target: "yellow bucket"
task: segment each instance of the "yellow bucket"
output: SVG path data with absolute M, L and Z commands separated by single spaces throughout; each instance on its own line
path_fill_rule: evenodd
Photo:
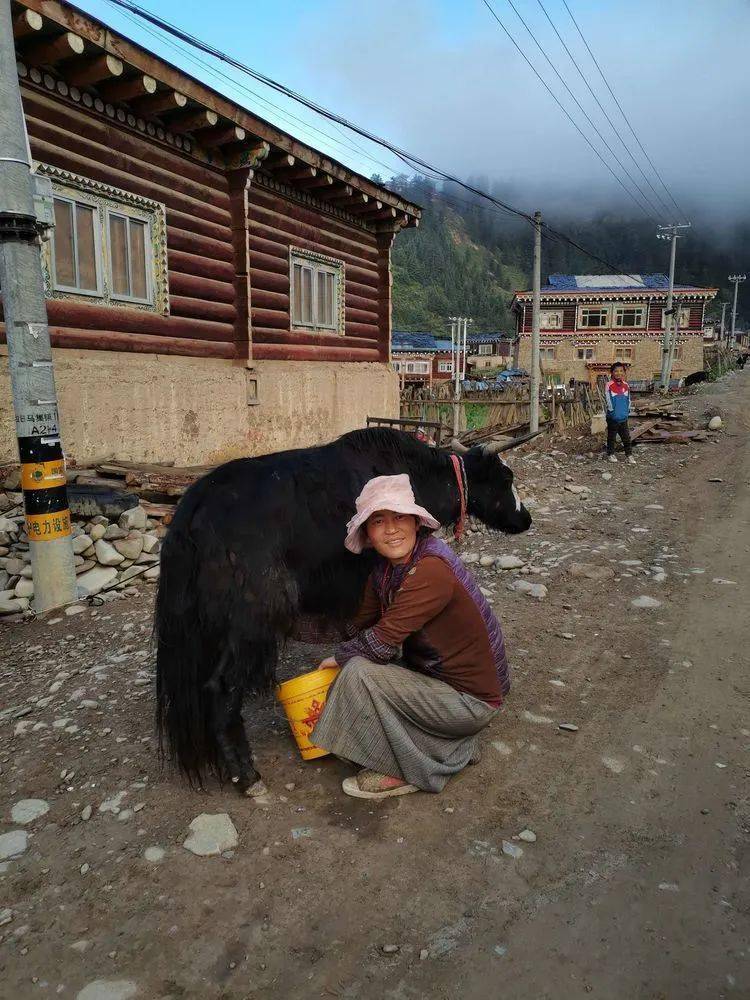
M 312 671 L 282 683 L 277 687 L 277 697 L 283 707 L 293 734 L 303 759 L 308 760 L 323 757 L 330 752 L 311 744 L 309 737 L 322 712 L 326 699 L 328 690 L 339 672 L 339 668 L 332 667 Z

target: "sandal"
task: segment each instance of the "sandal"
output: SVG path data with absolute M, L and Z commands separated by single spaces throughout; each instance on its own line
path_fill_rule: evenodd
M 406 783 L 396 778 L 365 769 L 355 776 L 344 779 L 342 786 L 343 791 L 349 796 L 366 799 L 380 799 L 419 791 L 416 786 Z

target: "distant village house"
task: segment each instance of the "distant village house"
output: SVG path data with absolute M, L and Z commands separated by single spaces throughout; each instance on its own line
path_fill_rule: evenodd
M 512 366 L 514 361 L 514 349 L 517 339 L 516 334 L 494 333 L 471 334 L 467 339 L 468 349 L 467 363 L 472 374 L 480 374 L 484 371 Z
M 454 375 L 453 366 L 454 362 L 451 339 L 437 337 L 430 333 L 413 333 L 392 331 L 392 365 L 398 375 L 401 386 L 420 385 L 431 387 L 437 383 L 452 379 Z M 463 352 L 459 353 L 459 364 L 462 368 Z

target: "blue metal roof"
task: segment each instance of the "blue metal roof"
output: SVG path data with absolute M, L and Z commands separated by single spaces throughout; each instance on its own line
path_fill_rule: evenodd
M 435 336 L 431 333 L 419 333 L 403 332 L 392 330 L 391 340 L 392 350 L 397 351 L 414 351 L 429 352 L 437 350 Z
M 501 341 L 510 341 L 515 339 L 513 335 L 501 332 L 493 333 L 480 333 L 469 335 L 467 339 L 469 344 L 476 344 L 493 343 Z
M 549 275 L 547 285 L 542 288 L 542 292 L 580 291 L 603 292 L 634 290 L 650 290 L 667 291 L 669 283 L 668 275 L 659 273 L 647 274 L 571 275 L 555 274 Z M 676 289 L 687 290 L 697 286 L 688 285 L 675 285 Z

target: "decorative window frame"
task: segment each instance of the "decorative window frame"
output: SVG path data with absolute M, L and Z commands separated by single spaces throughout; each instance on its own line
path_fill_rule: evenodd
M 635 330 L 646 329 L 648 321 L 648 304 L 644 303 L 615 303 L 612 308 L 612 329 Z M 640 314 L 641 322 L 634 325 L 630 325 L 626 326 L 617 322 L 617 313 L 621 310 L 630 310 L 639 310 Z
M 611 307 L 607 304 L 584 304 L 578 306 L 577 323 L 577 328 L 585 330 L 601 330 L 610 328 L 612 315 Z M 594 310 L 604 312 L 604 323 L 600 325 L 590 326 L 583 323 L 584 311 Z
M 100 292 L 56 289 L 53 272 L 52 240 L 43 243 L 42 262 L 46 297 L 50 299 L 64 299 L 90 303 L 94 301 L 109 307 L 122 307 L 169 315 L 166 213 L 166 207 L 161 203 L 44 163 L 35 163 L 35 172 L 52 180 L 54 197 L 88 204 L 96 209 L 98 219 L 95 233 Z M 108 225 L 110 212 L 146 223 L 148 228 L 147 253 L 147 282 L 151 296 L 150 301 L 119 296 L 113 293 L 109 249 Z
M 540 328 L 550 330 L 561 330 L 563 326 L 564 317 L 562 309 L 542 309 L 540 312 Z
M 336 335 L 343 336 L 345 331 L 346 268 L 345 262 L 337 258 L 297 246 L 289 245 L 289 313 L 290 329 L 304 331 L 314 335 Z M 304 261 L 321 264 L 337 272 L 338 307 L 335 311 L 336 319 L 336 326 L 332 328 L 294 322 L 294 268 L 295 258 Z
M 477 344 L 477 356 L 488 357 L 493 356 L 494 352 L 494 345 L 490 343 L 485 344 Z

